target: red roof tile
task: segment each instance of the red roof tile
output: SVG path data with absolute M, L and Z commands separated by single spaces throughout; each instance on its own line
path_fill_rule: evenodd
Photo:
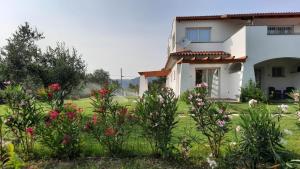
M 196 64 L 207 64 L 220 63 L 218 64 L 227 63 L 236 63 L 245 62 L 247 58 L 246 56 L 242 57 L 235 58 L 234 56 L 228 56 L 224 57 L 218 56 L 220 57 L 212 57 L 196 58 L 182 58 L 179 60 L 178 60 L 177 64 L 185 63 Z
M 230 54 L 223 51 L 180 51 L 182 52 L 178 52 L 170 53 L 170 56 L 192 56 L 207 55 L 228 55 L 226 56 L 230 55 Z
M 296 17 L 300 17 L 300 12 L 272 12 L 270 13 L 253 13 L 235 14 L 230 14 L 218 15 L 200 16 L 180 16 L 176 17 L 176 20 L 179 21 L 198 20 L 210 20 L 229 19 L 239 19 L 258 18 L 281 18 Z

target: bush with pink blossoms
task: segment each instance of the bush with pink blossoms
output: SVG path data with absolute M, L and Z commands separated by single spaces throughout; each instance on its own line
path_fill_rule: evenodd
M 92 101 L 92 105 L 94 110 L 94 114 L 92 118 L 88 121 L 85 126 L 85 130 L 91 134 L 98 142 L 106 148 L 111 155 L 119 155 L 123 150 L 123 145 L 128 138 L 129 134 L 131 130 L 133 119 L 133 115 L 129 113 L 126 107 L 120 105 L 115 101 L 113 100 L 114 94 L 116 87 L 112 85 L 108 85 L 97 91 L 93 91 L 91 99 Z
M 53 156 L 60 158 L 73 158 L 78 157 L 81 151 L 81 145 L 80 132 L 82 128 L 82 109 L 79 108 L 74 104 L 70 102 L 65 104 L 61 104 L 60 99 L 59 93 L 61 92 L 59 84 L 54 84 L 49 86 L 47 90 L 48 92 L 46 96 L 47 97 L 46 101 L 50 108 L 47 115 L 45 116 L 43 121 L 38 128 L 37 132 L 40 139 L 40 142 L 51 150 L 52 150 Z
M 221 103 L 217 103 L 213 101 L 208 99 L 208 88 L 206 82 L 201 84 L 197 85 L 195 89 L 189 92 L 188 99 L 191 106 L 189 112 L 192 118 L 195 120 L 197 129 L 207 138 L 213 157 L 217 158 L 220 154 L 220 147 L 225 134 L 228 130 L 229 118 L 227 110 L 227 105 Z
M 35 138 L 35 130 L 42 116 L 41 115 L 42 110 L 40 106 L 34 97 L 21 86 L 19 85 L 8 85 L 1 93 L 2 97 L 6 100 L 8 106 L 8 110 L 5 115 L 5 124 L 8 130 L 12 133 L 13 137 L 12 139 L 15 144 L 20 144 L 15 148 L 21 148 L 22 154 L 27 161 L 32 155 Z

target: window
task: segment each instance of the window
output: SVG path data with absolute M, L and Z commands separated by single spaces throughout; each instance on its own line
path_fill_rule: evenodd
M 292 26 L 268 26 L 268 31 L 267 29 L 268 35 L 283 35 L 290 34 L 294 34 L 294 27 Z
M 297 72 L 300 72 L 300 66 L 297 67 Z
M 272 77 L 284 77 L 284 68 L 282 67 L 273 67 L 272 70 Z
M 186 28 L 186 37 L 189 41 L 194 42 L 209 42 L 210 40 L 211 28 Z

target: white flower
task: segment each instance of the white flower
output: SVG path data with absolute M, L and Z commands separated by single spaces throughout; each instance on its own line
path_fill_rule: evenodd
M 223 120 L 217 120 L 217 125 L 221 127 L 225 127 L 224 126 L 226 122 Z
M 300 111 L 297 111 L 296 113 L 298 117 L 299 119 L 300 117 Z
M 251 99 L 250 101 L 249 99 L 248 105 L 249 103 L 249 107 L 253 107 L 257 104 L 257 100 L 253 99 Z
M 284 129 L 283 132 L 288 135 L 293 135 L 293 132 L 287 129 Z
M 234 146 L 238 143 L 235 142 L 230 142 L 230 146 Z
M 282 104 L 283 105 L 279 105 L 278 108 L 281 109 L 282 112 L 287 112 L 288 110 L 288 105 Z
M 240 132 L 241 128 L 239 125 L 238 125 L 235 130 L 237 131 L 235 132 Z
M 211 169 L 213 169 L 217 167 L 217 164 L 215 160 L 211 160 L 210 157 L 207 157 L 207 162 L 209 165 Z
M 11 81 L 7 81 L 3 82 L 5 85 L 10 85 L 11 83 Z
M 287 143 L 287 141 L 282 138 L 281 137 L 280 142 L 281 144 L 286 145 Z

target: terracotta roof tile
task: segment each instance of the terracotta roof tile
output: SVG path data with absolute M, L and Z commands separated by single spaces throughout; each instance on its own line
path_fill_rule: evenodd
M 230 55 L 230 54 L 223 51 L 181 51 L 179 52 L 175 52 L 170 54 L 170 56 L 197 56 L 202 55 L 200 56 L 209 55 Z
M 180 16 L 176 17 L 176 20 L 179 21 L 198 20 L 209 20 L 228 19 L 238 19 L 257 18 L 281 18 L 296 17 L 300 17 L 300 12 L 271 12 L 269 13 L 253 13 L 235 14 L 231 14 L 217 15 L 199 16 Z

